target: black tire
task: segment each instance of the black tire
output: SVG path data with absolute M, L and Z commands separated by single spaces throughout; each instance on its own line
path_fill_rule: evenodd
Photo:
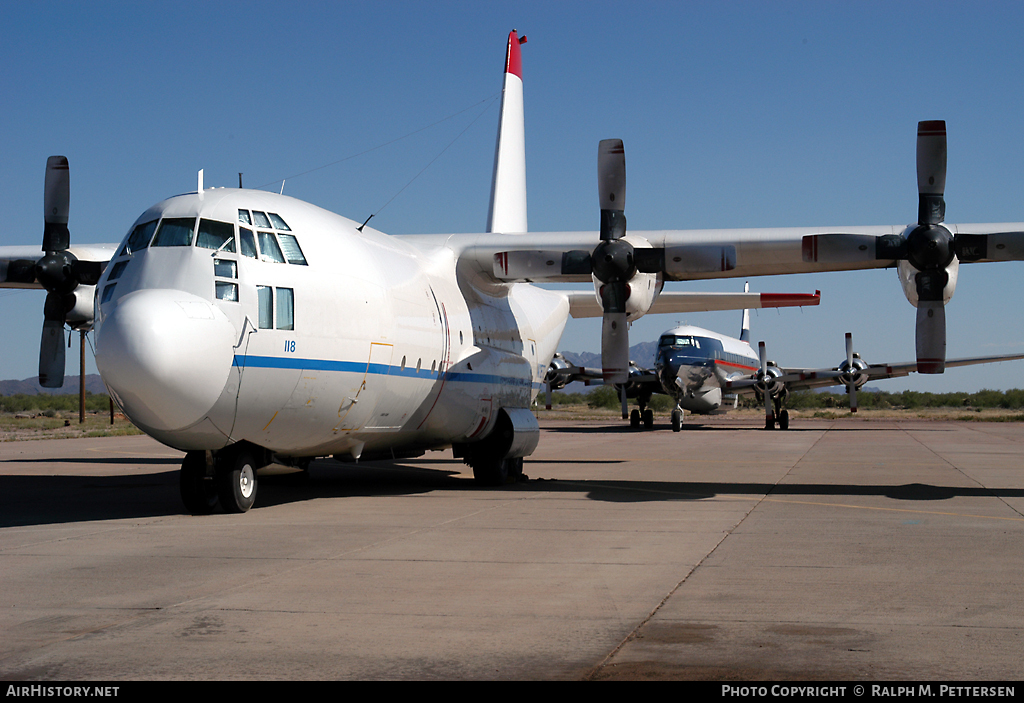
M 638 409 L 633 409 L 630 414 L 630 426 L 635 429 L 640 427 L 641 421 L 641 415 Z
M 681 431 L 682 419 L 681 413 L 677 408 L 671 412 L 671 418 L 672 428 L 673 432 L 677 432 Z
M 217 493 L 224 511 L 230 513 L 243 513 L 249 510 L 254 503 L 257 491 L 257 479 L 256 474 L 257 466 L 252 454 L 248 451 L 243 450 L 233 455 L 224 457 L 224 466 L 218 467 L 216 474 Z
M 648 408 L 643 413 L 643 421 L 645 428 L 649 430 L 653 428 L 654 424 L 654 418 L 652 409 Z
M 505 460 L 490 457 L 474 457 L 471 464 L 473 471 L 475 481 L 478 485 L 486 487 L 496 487 L 505 485 L 508 480 L 508 465 Z
M 189 451 L 182 462 L 179 478 L 180 494 L 187 511 L 194 515 L 209 515 L 217 508 L 218 497 L 213 475 L 207 475 L 205 451 Z
M 780 430 L 789 430 L 789 414 L 788 410 L 782 410 L 779 416 L 779 421 L 778 425 Z
M 491 458 L 474 458 L 471 464 L 475 482 L 479 485 L 485 487 L 499 487 L 516 483 L 523 479 L 524 458 L 509 458 L 498 460 Z

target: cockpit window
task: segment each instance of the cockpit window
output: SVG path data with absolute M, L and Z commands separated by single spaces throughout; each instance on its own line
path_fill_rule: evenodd
M 268 213 L 270 219 L 273 225 L 274 229 L 286 231 L 291 231 L 289 227 L 281 217 L 275 213 Z
M 234 229 L 233 224 L 205 219 L 201 219 L 195 246 L 204 248 L 227 252 L 235 252 Z
M 256 226 L 259 227 L 271 228 L 272 226 L 269 220 L 264 212 L 258 211 L 252 211 Z
M 260 231 L 258 236 L 260 251 L 264 260 L 282 263 L 285 263 L 285 259 L 273 233 Z
M 245 257 L 258 258 L 255 239 L 252 231 L 248 229 L 240 227 L 239 230 L 239 236 L 241 252 Z
M 166 246 L 191 246 L 196 218 L 164 218 L 151 245 L 155 247 Z
M 659 347 L 663 348 L 668 347 L 674 349 L 700 348 L 700 342 L 698 338 L 687 336 L 665 335 L 659 339 Z
M 128 255 L 135 251 L 138 251 L 147 247 L 154 233 L 158 220 L 153 221 L 137 225 L 132 232 L 119 255 Z
M 308 265 L 295 236 L 281 233 L 277 235 L 286 259 L 289 264 L 304 265 Z
M 249 211 L 244 209 L 238 209 L 238 221 L 248 225 L 252 225 L 250 217 Z

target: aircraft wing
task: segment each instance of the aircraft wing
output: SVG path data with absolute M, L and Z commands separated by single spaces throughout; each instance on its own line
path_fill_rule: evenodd
M 814 305 L 820 304 L 820 291 L 810 294 L 735 293 L 662 291 L 646 314 L 697 312 Z M 604 314 L 594 289 L 586 291 L 566 291 L 570 306 L 570 315 L 575 318 L 600 317 Z
M 839 227 L 828 227 L 708 230 L 677 230 L 633 232 L 625 236 L 633 245 L 638 267 L 643 272 L 662 271 L 666 280 L 692 280 L 890 267 L 896 260 L 818 261 L 804 255 L 805 237 L 829 234 L 849 234 L 872 237 L 899 234 L 905 226 Z M 465 234 L 418 236 L 406 235 L 411 241 L 440 243 L 455 252 L 460 261 L 482 275 L 496 281 L 549 282 L 591 282 L 591 254 L 601 240 L 598 232 L 530 232 L 523 234 Z
M 39 288 L 43 287 L 36 277 L 36 263 L 46 255 L 39 247 L 31 246 L 0 246 L 0 288 Z M 100 263 L 104 265 L 115 255 L 118 244 L 90 244 L 71 247 L 66 250 L 79 261 Z
M 839 370 L 835 369 L 785 369 L 782 377 L 778 381 L 785 382 L 790 390 L 803 390 L 836 385 L 841 386 L 846 385 Z M 867 381 L 907 376 L 918 371 L 916 362 L 905 362 L 901 363 L 879 364 L 870 365 L 859 371 L 859 375 L 866 375 Z M 946 367 L 956 367 L 1024 359 L 1024 353 L 1020 354 L 947 359 Z

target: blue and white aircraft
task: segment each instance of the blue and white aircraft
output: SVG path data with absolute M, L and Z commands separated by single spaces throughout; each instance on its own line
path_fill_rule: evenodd
M 64 327 L 94 331 L 97 366 L 114 401 L 139 428 L 163 443 L 187 452 L 180 471 L 182 500 L 192 512 L 246 512 L 256 499 L 257 470 L 273 462 L 302 467 L 313 457 L 393 457 L 450 447 L 484 484 L 501 484 L 518 475 L 539 440 L 539 424 L 529 409 L 551 362 L 570 309 L 570 295 L 529 285 L 534 281 L 584 281 L 593 283 L 603 320 L 603 375 L 606 383 L 622 383 L 628 376 L 628 324 L 651 310 L 671 311 L 687 295 L 662 291 L 665 281 L 885 267 L 898 263 L 910 300 L 919 306 L 919 354 L 939 373 L 944 355 L 943 304 L 953 291 L 957 261 L 1024 259 L 1024 225 L 943 225 L 941 213 L 945 134 L 932 122 L 919 129 L 919 171 L 926 170 L 919 222 L 906 227 L 625 232 L 625 153 L 620 140 L 605 140 L 598 149 L 600 232 L 527 233 L 521 39 L 513 30 L 506 47 L 502 104 L 486 232 L 475 234 L 391 236 L 294 198 L 257 190 L 203 187 L 146 208 L 118 245 L 72 246 L 69 231 L 69 165 L 65 157 L 52 157 L 47 164 L 44 194 L 44 232 L 42 248 L 0 247 L 0 286 L 46 288 L 39 379 L 49 387 L 62 385 L 64 369 Z
M 846 358 L 835 367 L 818 369 L 784 368 L 767 359 L 765 342 L 760 342 L 756 354 L 750 343 L 749 310 L 744 310 L 740 338 L 735 338 L 691 325 L 681 325 L 660 334 L 653 371 L 632 365 L 629 381 L 624 385 L 625 396 L 637 398 L 639 408 L 629 413 L 632 427 L 653 428 L 653 412 L 647 406 L 653 394 L 669 395 L 676 403 L 670 417 L 673 431 L 680 432 L 685 411 L 703 415 L 723 413 L 729 409 L 728 396 L 754 394 L 765 406 L 765 429 L 789 429 L 790 417 L 785 404 L 791 392 L 830 386 L 844 386 L 849 397 L 851 412 L 857 412 L 857 390 L 869 381 L 905 376 L 918 371 L 918 362 L 867 364 L 853 350 L 852 333 L 846 333 Z M 1024 354 L 951 359 L 944 361 L 947 368 L 1024 359 Z M 564 372 L 557 380 L 563 387 L 567 381 L 586 379 L 593 374 L 577 367 L 575 374 Z

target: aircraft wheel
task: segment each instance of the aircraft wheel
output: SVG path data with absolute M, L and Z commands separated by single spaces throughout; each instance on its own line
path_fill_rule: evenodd
M 766 419 L 764 430 L 771 430 L 775 428 L 775 420 L 773 419 Z
M 682 418 L 681 413 L 678 409 L 674 409 L 671 414 L 671 419 L 672 429 L 674 432 L 678 432 L 681 430 L 682 422 Z
M 257 490 L 256 463 L 250 451 L 243 450 L 232 456 L 225 457 L 226 465 L 218 469 L 216 473 L 217 492 L 222 506 L 227 513 L 243 513 L 249 510 L 254 503 Z
M 649 430 L 653 428 L 654 422 L 653 411 L 649 408 L 644 411 L 643 416 L 643 420 L 645 428 Z
M 207 475 L 205 451 L 190 451 L 186 455 L 182 463 L 179 475 L 180 493 L 186 508 L 193 515 L 209 515 L 216 509 L 218 497 L 213 477 Z
M 789 414 L 788 410 L 782 410 L 779 416 L 779 429 L 784 430 L 789 430 Z
M 640 427 L 641 422 L 641 415 L 638 409 L 633 409 L 630 414 L 630 426 L 635 429 Z
M 497 487 L 518 481 L 523 472 L 523 458 L 497 459 L 489 457 L 487 458 L 475 458 L 471 464 L 475 480 L 478 485 L 489 487 Z

